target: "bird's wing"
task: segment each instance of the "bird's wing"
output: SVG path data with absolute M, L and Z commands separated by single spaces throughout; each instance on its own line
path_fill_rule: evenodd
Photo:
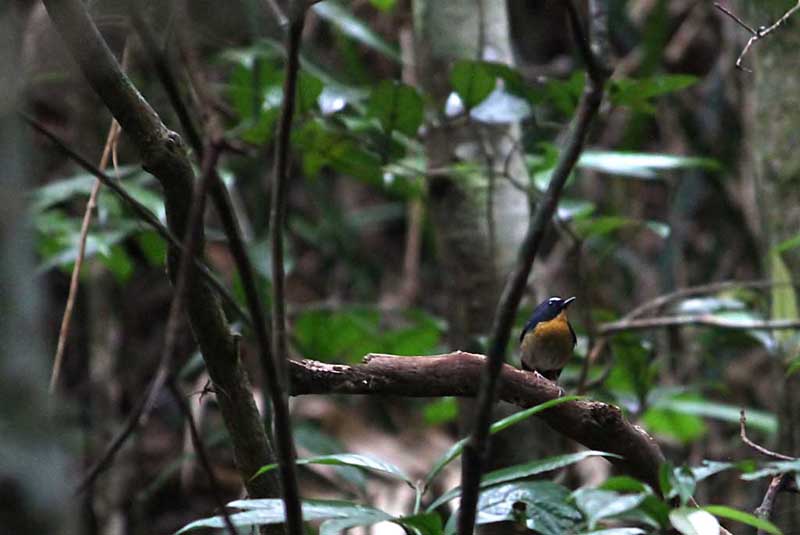
M 519 341 L 521 343 L 527 333 L 533 330 L 539 322 L 539 319 L 534 317 L 529 320 L 525 325 L 522 331 L 521 330 Z
M 577 342 L 577 339 L 576 334 L 572 326 L 568 321 L 567 323 L 572 337 L 573 345 L 573 349 Z

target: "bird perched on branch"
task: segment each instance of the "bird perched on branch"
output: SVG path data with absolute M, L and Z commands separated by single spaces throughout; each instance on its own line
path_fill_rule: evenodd
M 562 369 L 571 357 L 576 343 L 576 335 L 567 318 L 566 309 L 574 301 L 575 297 L 564 299 L 556 296 L 548 298 L 535 308 L 531 317 L 520 334 L 521 361 L 523 369 L 530 371 L 536 371 L 545 377 L 553 381 L 557 380 Z

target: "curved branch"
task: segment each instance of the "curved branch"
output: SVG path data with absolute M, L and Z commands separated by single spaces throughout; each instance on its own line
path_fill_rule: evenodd
M 291 396 L 312 394 L 389 395 L 412 397 L 429 397 L 448 396 L 473 397 L 477 395 L 481 375 L 485 366 L 486 356 L 458 351 L 442 355 L 406 357 L 370 353 L 366 358 L 364 364 L 353 366 L 324 363 L 312 360 L 290 361 Z M 588 447 L 620 455 L 623 459 L 611 460 L 627 473 L 658 489 L 658 468 L 665 459 L 657 443 L 641 428 L 628 422 L 618 407 L 597 401 L 580 400 L 562 404 L 536 415 L 544 420 L 557 432 Z M 497 398 L 527 408 L 561 396 L 562 392 L 560 388 L 537 373 L 523 371 L 505 364 L 500 370 Z
M 111 112 L 140 153 L 144 167 L 158 179 L 164 191 L 168 226 L 173 236 L 184 236 L 188 225 L 194 178 L 192 167 L 179 136 L 167 128 L 153 109 L 124 74 L 80 0 L 44 0 L 44 4 L 55 27 L 60 33 L 89 83 Z M 218 393 L 217 399 L 227 428 L 232 440 L 235 458 L 244 484 L 252 497 L 275 497 L 280 492 L 273 478 L 250 479 L 257 469 L 273 460 L 270 446 L 251 392 L 250 381 L 238 355 L 237 347 L 216 293 L 201 277 L 192 277 L 194 282 L 187 290 L 186 308 L 194 334 L 206 363 L 206 367 Z M 178 248 L 170 247 L 168 258 L 171 278 L 175 277 L 180 254 Z M 198 251 L 203 251 L 204 237 L 198 231 Z

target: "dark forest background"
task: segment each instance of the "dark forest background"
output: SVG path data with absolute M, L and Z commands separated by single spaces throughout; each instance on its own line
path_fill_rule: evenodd
M 173 532 L 201 518 L 195 529 L 224 529 L 231 518 L 246 533 L 259 520 L 283 521 L 279 489 L 287 489 L 287 452 L 301 459 L 297 479 L 310 533 L 456 533 L 457 503 L 444 494 L 461 484 L 460 455 L 442 463 L 445 452 L 474 429 L 481 411 L 473 399 L 488 370 L 469 367 L 455 350 L 498 356 L 518 368 L 517 335 L 536 304 L 551 295 L 578 297 L 569 314 L 579 342 L 557 388 L 541 378 L 502 374 L 492 422 L 555 398 L 577 395 L 494 435 L 481 470 L 486 478 L 477 507 L 480 533 L 712 533 L 694 508 L 706 506 L 731 532 L 800 533 L 797 494 L 800 450 L 796 276 L 799 266 L 800 14 L 792 1 L 603 0 L 303 1 L 16 1 L 0 3 L 0 162 L 0 426 L 0 523 L 15 532 L 132 535 Z M 414 379 L 411 361 L 363 360 L 370 353 L 414 357 L 448 354 Z M 253 510 L 243 501 L 224 518 L 220 505 L 246 497 L 272 499 Z M 525 283 L 516 296 L 502 293 L 512 273 Z M 642 457 L 608 463 L 608 454 L 637 450 Z M 180 269 L 188 249 L 205 266 Z M 96 180 L 101 173 L 139 205 Z M 273 461 L 282 469 L 248 477 Z M 81 24 L 84 8 L 99 32 Z M 510 394 L 512 376 L 525 394 Z

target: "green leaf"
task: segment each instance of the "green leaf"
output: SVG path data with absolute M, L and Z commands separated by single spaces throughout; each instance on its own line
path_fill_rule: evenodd
M 710 170 L 719 170 L 720 166 L 715 160 L 707 158 L 681 156 L 666 154 L 611 151 L 586 151 L 581 154 L 577 167 L 630 178 L 649 179 L 659 178 L 658 171 L 665 171 L 698 168 Z
M 625 106 L 644 113 L 653 113 L 656 109 L 650 100 L 655 97 L 679 91 L 688 87 L 697 82 L 698 78 L 693 76 L 679 75 L 661 75 L 640 79 L 629 79 L 621 78 L 613 80 L 609 87 L 609 94 L 612 105 Z
M 81 173 L 76 175 L 58 180 L 39 187 L 31 191 L 30 196 L 31 201 L 30 206 L 34 214 L 41 212 L 49 208 L 78 196 L 88 196 L 96 179 L 93 174 Z M 121 179 L 128 179 L 133 175 L 141 172 L 141 167 L 134 165 L 119 167 L 119 175 Z
M 423 410 L 423 417 L 426 424 L 431 425 L 437 425 L 455 420 L 458 414 L 458 405 L 456 399 L 451 397 L 445 397 L 430 403 L 426 404 Z
M 580 512 L 568 501 L 569 491 L 561 485 L 548 481 L 525 481 L 488 487 L 482 491 L 478 503 L 477 523 L 482 524 L 506 520 L 516 521 L 520 515 L 514 511 L 514 504 L 520 502 L 525 505 L 524 516 L 528 528 L 544 535 L 560 535 L 564 533 L 572 533 L 582 518 Z M 453 524 L 448 523 L 447 533 L 452 533 L 456 530 Z
M 388 11 L 392 9 L 396 4 L 396 0 L 370 0 L 370 2 L 373 6 L 382 11 Z
M 404 527 L 414 535 L 442 535 L 444 531 L 441 518 L 438 513 L 422 513 L 417 515 L 406 517 L 401 517 L 391 520 Z
M 594 529 L 600 520 L 622 514 L 636 508 L 644 501 L 646 494 L 642 493 L 632 494 L 621 494 L 607 490 L 583 488 L 573 492 L 572 497 L 577 507 L 584 513 L 590 529 Z
M 593 456 L 618 457 L 617 455 L 605 452 L 589 450 L 581 452 L 550 457 L 493 471 L 485 475 L 481 481 L 481 488 L 535 475 L 566 467 Z M 456 487 L 437 498 L 426 510 L 431 511 L 457 497 L 461 495 L 461 487 Z
M 470 109 L 481 103 L 492 91 L 496 85 L 496 79 L 487 66 L 483 62 L 471 60 L 458 60 L 451 70 L 450 80 L 453 88 L 460 98 L 465 108 Z
M 774 524 L 766 520 L 757 517 L 753 515 L 730 507 L 717 505 L 711 505 L 701 508 L 704 510 L 716 516 L 725 518 L 739 522 L 748 525 L 775 535 L 781 535 L 782 533 Z
M 303 519 L 307 522 L 316 520 L 337 519 L 348 522 L 358 522 L 350 525 L 368 525 L 393 518 L 381 510 L 344 501 L 304 500 L 302 504 Z M 227 504 L 233 508 L 241 509 L 244 511 L 230 515 L 230 519 L 237 528 L 284 523 L 285 517 L 282 499 L 258 499 L 256 500 L 238 500 Z M 176 533 L 176 535 L 200 528 L 214 528 L 221 529 L 225 527 L 224 519 L 220 516 L 216 516 L 195 521 L 185 526 Z M 336 533 L 332 531 L 327 533 Z
M 155 231 L 148 230 L 148 231 L 141 232 L 136 235 L 136 240 L 149 263 L 154 266 L 164 266 L 166 259 L 167 247 L 163 238 Z
M 613 528 L 598 530 L 587 532 L 583 532 L 579 535 L 642 535 L 646 533 L 643 529 L 639 528 L 627 527 L 621 528 Z
M 672 510 L 669 514 L 669 519 L 672 526 L 683 535 L 708 535 L 712 534 L 717 535 L 719 532 L 719 523 L 712 515 L 701 509 L 682 507 Z
M 669 409 L 679 413 L 712 418 L 739 425 L 740 409 L 742 408 L 705 399 L 699 400 L 672 398 L 667 398 L 655 402 L 653 407 Z M 773 435 L 777 430 L 777 418 L 772 413 L 751 409 L 746 409 L 748 426 Z
M 367 107 L 367 113 L 371 116 L 377 118 L 380 123 L 385 134 L 390 135 L 392 131 L 396 130 L 409 137 L 414 137 L 422 122 L 424 109 L 422 98 L 413 87 L 395 81 L 385 80 L 377 85 L 370 95 Z
M 772 461 L 766 464 L 760 469 L 742 475 L 741 478 L 749 481 L 766 477 L 773 477 L 780 474 L 787 473 L 800 473 L 800 459 L 796 460 L 786 461 Z
M 628 227 L 633 227 L 646 228 L 662 238 L 668 237 L 669 233 L 669 226 L 663 223 L 654 221 L 641 221 L 620 216 L 596 216 L 577 220 L 575 223 L 575 231 L 584 239 L 601 237 L 622 229 Z
M 324 87 L 323 83 L 316 77 L 301 70 L 299 73 L 297 83 L 297 113 L 300 114 L 317 109 L 317 101 Z
M 781 254 L 785 252 L 795 248 L 800 247 L 800 234 L 798 234 L 776 245 L 773 249 L 775 253 Z
M 357 454 L 343 453 L 296 460 L 296 465 L 318 464 L 323 465 L 346 466 L 359 468 L 388 475 L 407 482 L 410 486 L 414 487 L 414 481 L 399 468 L 392 464 L 369 456 Z M 263 466 L 253 475 L 251 479 L 255 478 L 278 467 L 276 463 Z
M 543 411 L 566 402 L 575 401 L 583 398 L 579 396 L 566 396 L 553 399 L 530 408 L 520 411 L 502 419 L 492 424 L 489 431 L 491 435 L 499 432 Z M 433 480 L 441 471 L 444 467 L 462 454 L 464 446 L 468 439 L 465 438 L 458 441 L 445 452 L 437 461 L 434 466 L 425 478 L 424 486 L 428 487 Z
M 786 373 L 787 378 L 800 370 L 800 354 L 791 360 L 788 367 Z
M 339 2 L 329 1 L 317 3 L 312 7 L 316 14 L 340 30 L 343 34 L 399 63 L 401 59 L 400 54 L 396 48 L 388 43 L 370 28 L 370 26 L 358 18 L 346 7 Z

